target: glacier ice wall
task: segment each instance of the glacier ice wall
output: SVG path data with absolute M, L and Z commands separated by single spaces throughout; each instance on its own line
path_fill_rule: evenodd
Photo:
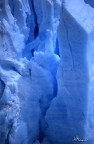
M 0 144 L 72 144 L 80 142 L 80 143 L 93 144 L 94 134 L 93 135 L 94 127 L 94 91 L 94 87 L 93 89 L 94 81 L 93 79 L 94 75 L 94 62 L 93 58 L 94 52 L 94 4 L 93 0 L 48 0 L 1 0 L 0 3 Z

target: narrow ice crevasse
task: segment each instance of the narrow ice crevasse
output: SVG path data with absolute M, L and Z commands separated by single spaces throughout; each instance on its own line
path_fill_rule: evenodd
M 58 21 L 59 16 L 57 11 L 54 16 L 48 9 L 52 11 L 54 4 L 54 0 L 51 6 L 49 1 L 45 1 L 41 0 L 40 7 L 41 5 L 41 10 L 38 10 L 37 0 L 32 2 L 30 1 L 24 5 L 24 1 L 20 0 L 14 1 L 9 0 L 9 5 L 2 2 L 3 6 L 10 7 L 6 12 L 6 7 L 5 9 L 6 13 L 0 13 L 0 15 L 5 14 L 4 17 L 5 18 L 4 22 L 4 30 L 8 32 L 3 34 L 3 39 L 1 35 L 0 36 L 2 49 L 3 53 L 3 57 L 1 57 L 0 66 L 0 76 L 1 80 L 0 82 L 1 92 L 2 96 L 0 100 L 1 107 L 0 116 L 1 116 L 0 120 L 0 124 L 1 128 L 0 135 L 1 135 L 0 140 L 1 144 L 7 143 L 16 144 L 30 144 L 37 143 L 40 139 L 41 131 L 44 136 L 45 122 L 45 114 L 49 105 L 51 100 L 55 97 L 57 92 L 56 79 L 56 75 L 60 59 L 54 52 L 54 48 L 56 41 L 56 32 Z M 37 34 L 39 39 L 37 43 L 36 39 L 34 42 L 34 29 L 36 25 L 34 12 L 35 10 L 37 22 L 37 26 L 40 30 L 38 34 Z M 25 49 L 26 42 L 27 43 L 30 50 L 32 50 L 35 44 L 34 51 L 39 51 L 35 54 L 34 52 L 33 57 L 29 52 L 29 56 L 26 54 L 24 59 L 23 56 L 23 48 L 27 54 L 27 50 L 28 52 L 27 45 Z M 41 142 L 46 143 L 50 143 L 43 135 Z M 54 22 L 55 26 L 52 32 L 51 28 L 53 26 L 52 19 L 57 19 Z M 29 34 L 30 40 L 28 37 L 28 28 L 30 29 Z M 60 8 L 60 4 L 56 1 L 58 5 L 58 8 Z M 7 50 L 5 54 L 4 48 Z M 29 19 L 31 15 L 33 18 Z M 48 23 L 44 26 L 46 21 Z M 3 88 L 3 81 L 5 86 Z M 43 15 L 47 16 L 48 17 L 43 17 Z M 30 12 L 28 6 L 30 6 Z M 54 11 L 58 9 L 54 8 Z M 54 39 L 53 31 L 55 35 Z M 1 27 L 3 25 L 1 22 Z M 41 125 L 39 124 L 41 120 Z M 46 12 L 46 15 L 43 13 Z M 12 54 L 15 52 L 15 55 Z M 32 40 L 32 44 L 30 43 Z M 45 3 L 45 10 L 44 8 Z M 1 20 L 2 22 L 2 17 Z M 2 28 L 1 31 L 2 33 Z
M 65 144 L 73 143 L 73 136 L 78 135 L 84 138 L 87 136 L 92 136 L 92 131 L 94 126 L 93 119 L 93 80 L 93 45 L 94 20 L 93 22 L 94 14 L 94 9 L 85 4 L 84 0 L 65 0 L 66 1 L 58 0 L 1 0 L 0 3 L 0 144 L 60 144 L 64 143 Z M 57 51 L 59 47 L 59 55 Z M 56 46 L 56 39 L 58 44 Z M 89 132 L 85 129 L 88 128 Z M 61 15 L 59 14 L 61 9 Z

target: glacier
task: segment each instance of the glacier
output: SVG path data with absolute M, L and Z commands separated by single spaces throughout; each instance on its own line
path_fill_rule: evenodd
M 94 78 L 93 80 L 94 74 L 94 0 L 21 0 L 1 0 L 0 3 L 0 144 L 76 144 L 81 143 L 90 144 L 94 144 Z

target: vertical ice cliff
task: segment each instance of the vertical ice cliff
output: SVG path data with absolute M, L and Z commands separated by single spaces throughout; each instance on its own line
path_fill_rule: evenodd
M 93 42 L 90 37 L 94 36 L 93 35 L 94 26 L 94 22 L 92 19 L 94 16 L 94 10 L 87 5 L 85 5 L 84 1 L 78 0 L 71 0 L 70 4 L 68 0 L 67 0 L 66 1 L 62 8 L 60 21 L 58 29 L 58 33 L 60 49 L 60 64 L 57 77 L 58 85 L 58 92 L 57 97 L 53 100 L 49 109 L 47 112 L 46 116 L 46 120 L 48 123 L 48 127 L 45 132 L 50 141 L 55 144 L 63 144 L 61 143 L 67 144 L 74 143 L 73 139 L 74 139 L 75 136 L 81 137 L 79 138 L 85 139 L 86 129 L 85 131 L 86 126 L 87 114 L 88 104 L 88 100 L 90 96 L 89 88 L 91 75 L 89 75 L 90 73 L 89 69 L 91 69 L 92 62 L 90 60 L 91 54 L 93 49 L 91 45 L 90 44 L 90 40 L 92 44 Z M 79 5 L 76 9 L 75 5 Z
M 1 0 L 0 3 L 0 144 L 66 144 L 83 143 L 83 142 L 92 144 L 94 143 L 93 138 L 94 124 L 93 120 L 94 114 L 94 110 L 93 106 L 94 100 L 93 96 L 94 92 L 93 87 L 94 63 L 93 56 L 94 22 L 94 16 L 93 1 L 83 0 L 38 0 Z

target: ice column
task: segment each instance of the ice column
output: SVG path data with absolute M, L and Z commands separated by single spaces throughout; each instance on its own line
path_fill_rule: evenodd
M 49 140 L 50 141 L 55 144 L 70 144 L 75 143 L 75 141 L 74 137 L 78 136 L 79 138 L 84 139 L 86 135 L 86 126 L 88 114 L 87 113 L 88 105 L 88 101 L 89 97 L 93 96 L 93 91 L 91 95 L 89 89 L 92 87 L 93 90 L 93 82 L 91 85 L 91 79 L 93 79 L 93 77 L 94 73 L 92 69 L 92 75 L 91 72 L 91 66 L 93 70 L 93 55 L 94 51 L 93 48 L 94 22 L 94 11 L 90 6 L 85 4 L 83 0 L 71 0 L 71 3 L 67 0 L 66 0 L 62 8 L 60 22 L 58 29 L 58 34 L 60 49 L 60 53 L 61 63 L 59 68 L 57 77 L 58 83 L 58 93 L 57 97 L 53 100 L 49 109 L 46 115 L 46 120 L 48 124 L 48 127 L 45 132 L 46 135 Z

